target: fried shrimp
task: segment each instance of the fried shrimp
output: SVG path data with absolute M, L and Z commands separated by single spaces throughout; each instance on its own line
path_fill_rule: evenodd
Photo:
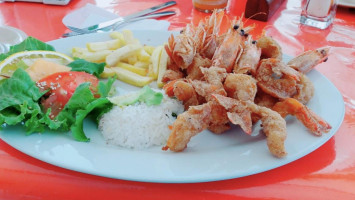
M 227 115 L 230 122 L 236 125 L 239 125 L 245 133 L 250 134 L 251 134 L 252 130 L 251 112 L 249 110 L 247 105 L 248 105 L 245 101 L 241 101 L 231 98 L 216 94 L 213 95 L 213 97 L 220 105 L 224 107 L 225 110 L 227 110 Z
M 207 68 L 211 66 L 212 62 L 210 59 L 202 57 L 199 53 L 197 53 L 193 60 L 192 64 L 190 65 L 189 66 L 186 71 L 187 73 L 187 79 L 198 80 L 202 78 L 203 76 L 203 75 L 200 68 L 202 67 Z
M 191 84 L 181 80 L 177 81 L 176 81 L 173 87 L 173 89 L 175 97 L 183 102 L 185 109 L 187 109 L 191 106 L 199 105 L 199 103 L 197 95 L 194 89 Z
M 265 35 L 263 36 L 257 40 L 257 47 L 261 49 L 261 59 L 270 58 L 276 58 L 281 60 L 282 58 L 282 51 L 281 47 L 272 37 L 266 36 Z
M 299 80 L 299 73 L 295 70 L 285 65 L 282 61 L 278 59 L 271 58 L 269 59 L 263 59 L 260 64 L 257 70 L 256 74 L 256 78 L 258 86 L 266 93 L 277 98 L 281 98 L 282 99 L 286 98 L 291 97 L 297 93 L 297 83 Z
M 312 82 L 305 74 L 299 73 L 300 80 L 298 84 L 297 85 L 297 93 L 291 98 L 294 98 L 301 102 L 302 104 L 306 104 L 311 100 L 314 95 L 314 86 Z
M 324 48 L 322 48 L 314 50 L 307 51 L 289 61 L 287 64 L 289 66 L 302 73 L 307 73 L 310 71 L 321 62 L 325 62 L 328 58 L 330 48 L 328 47 Z
M 255 104 L 250 104 L 249 108 L 250 107 L 253 113 L 258 115 L 262 118 L 261 119 L 263 130 L 267 138 L 267 143 L 270 153 L 275 156 L 280 158 L 286 156 L 287 154 L 284 145 L 287 135 L 286 125 L 286 121 L 282 118 L 280 114 L 268 108 L 260 106 L 258 106 Z
M 311 110 L 306 106 L 301 103 L 295 99 L 291 98 L 288 98 L 280 102 L 276 103 L 272 110 L 274 110 L 281 114 L 281 116 L 286 117 L 287 115 L 291 115 L 295 116 L 298 120 L 302 122 L 304 126 L 308 128 L 312 133 L 319 136 L 323 133 L 327 133 L 331 129 L 331 125 L 327 123 L 327 122 L 317 115 Z
M 192 25 L 188 25 L 183 32 L 184 33 L 177 36 L 175 38 L 174 35 L 171 35 L 168 40 L 168 45 L 165 45 L 165 49 L 170 58 L 182 69 L 186 69 L 193 61 L 193 59 L 196 53 L 196 45 L 194 39 L 194 33 L 195 31 Z
M 224 37 L 224 39 L 217 49 L 213 56 L 212 61 L 212 66 L 213 66 L 226 69 L 228 73 L 232 71 L 234 64 L 241 49 L 241 44 L 243 40 L 243 39 L 239 32 L 231 27 Z
M 305 74 L 319 63 L 327 60 L 329 49 L 324 48 L 306 52 L 294 58 L 288 64 L 282 63 L 282 50 L 280 45 L 271 37 L 264 35 L 255 42 L 250 32 L 255 26 L 244 27 L 243 16 L 230 21 L 231 25 L 227 31 L 220 34 L 220 26 L 225 13 L 214 11 L 211 15 L 200 21 L 198 25 L 188 24 L 184 30 L 179 35 L 170 37 L 165 47 L 170 59 L 163 78 L 165 93 L 170 97 L 174 97 L 183 102 L 186 111 L 179 115 L 172 125 L 171 132 L 167 143 L 163 150 L 182 151 L 186 148 L 191 138 L 206 129 L 216 134 L 220 134 L 228 130 L 235 125 L 239 126 L 246 134 L 252 134 L 254 124 L 260 120 L 262 129 L 266 136 L 266 143 L 271 154 L 280 158 L 287 155 L 284 143 L 287 136 L 285 116 L 290 114 L 296 116 L 313 134 L 320 135 L 330 130 L 331 126 L 305 106 L 314 95 L 314 87 L 312 82 Z
M 249 72 L 251 72 L 251 74 L 255 74 L 256 69 L 260 60 L 261 53 L 261 49 L 257 47 L 256 42 L 257 41 L 252 41 L 252 38 L 249 34 L 246 44 L 244 45 L 242 53 L 239 59 L 235 64 L 233 68 L 233 72 L 236 73 L 240 73 L 245 74 Z
M 191 84 L 189 83 L 184 79 L 179 79 L 177 80 L 171 81 L 165 85 L 164 86 L 163 88 L 165 92 L 169 97 L 173 97 L 175 96 L 178 100 L 182 101 L 186 111 L 190 106 L 199 105 L 200 103 L 198 96 Z
M 202 41 L 200 47 L 197 51 L 203 56 L 207 58 L 212 59 L 214 53 L 215 53 L 217 46 L 218 48 L 219 38 L 218 40 L 219 35 L 220 27 L 222 20 L 224 16 L 224 11 L 219 11 L 221 12 L 213 12 L 211 16 L 205 20 L 205 23 L 199 24 L 198 28 L 197 29 L 204 33 L 203 37 L 200 36 L 200 38 L 203 38 L 203 43 Z
M 172 127 L 172 131 L 169 136 L 167 143 L 163 150 L 170 150 L 175 152 L 182 151 L 187 147 L 187 145 L 191 138 L 204 130 L 209 126 L 211 119 L 211 104 L 207 103 L 197 106 L 192 106 L 186 111 L 178 116 Z
M 257 87 L 256 80 L 251 76 L 243 74 L 237 74 L 231 73 L 227 75 L 227 76 L 224 83 L 224 87 L 229 97 L 239 100 L 245 101 L 247 100 L 254 101 L 255 96 L 257 91 Z
M 213 95 L 214 98 L 216 98 L 217 102 L 221 104 L 224 108 L 228 110 L 228 117 L 234 125 L 235 124 L 240 125 L 245 132 L 250 134 L 252 125 L 251 120 L 251 113 L 259 115 L 262 122 L 263 131 L 267 137 L 267 143 L 269 150 L 274 156 L 279 157 L 283 157 L 287 155 L 284 145 L 287 135 L 286 127 L 286 123 L 280 114 L 270 109 L 265 107 L 259 106 L 250 101 L 239 101 L 235 99 L 230 98 L 219 95 Z

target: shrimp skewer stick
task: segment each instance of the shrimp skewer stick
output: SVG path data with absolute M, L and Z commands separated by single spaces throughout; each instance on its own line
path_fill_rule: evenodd
M 288 115 L 292 115 L 302 122 L 304 126 L 308 128 L 312 133 L 318 136 L 322 135 L 322 133 L 327 133 L 331 129 L 331 125 L 327 123 L 327 122 L 317 115 L 306 106 L 304 105 L 300 102 L 295 99 L 291 98 L 288 98 L 284 100 L 275 104 L 273 108 L 273 110 L 274 110 L 281 114 L 281 116 L 285 117 Z

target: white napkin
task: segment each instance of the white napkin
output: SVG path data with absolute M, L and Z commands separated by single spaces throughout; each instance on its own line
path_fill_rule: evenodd
M 62 21 L 65 26 L 71 26 L 79 28 L 83 28 L 103 22 L 111 20 L 116 18 L 120 16 L 115 14 L 98 7 L 89 3 L 85 5 L 85 6 L 70 13 L 65 16 Z M 132 30 L 168 30 L 170 24 L 167 20 L 144 19 L 142 20 L 130 23 L 120 26 L 117 30 L 129 29 Z

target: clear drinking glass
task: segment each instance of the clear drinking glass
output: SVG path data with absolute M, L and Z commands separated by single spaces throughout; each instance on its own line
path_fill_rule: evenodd
M 225 9 L 227 7 L 228 1 L 229 0 L 192 0 L 192 1 L 194 8 L 202 12 L 208 13 L 212 13 L 214 9 L 221 10 Z
M 300 22 L 303 24 L 321 29 L 325 29 L 326 28 L 332 23 L 336 13 L 337 3 L 338 0 L 302 0 L 302 10 Z

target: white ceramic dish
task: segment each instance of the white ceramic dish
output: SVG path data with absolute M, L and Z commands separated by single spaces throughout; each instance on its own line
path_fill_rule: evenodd
M 21 30 L 13 27 L 7 26 L 0 26 L 0 53 L 5 53 L 10 50 L 9 49 L 10 46 L 17 44 L 23 41 L 28 36 Z
M 338 2 L 338 6 L 350 7 L 355 8 L 355 0 L 339 0 Z
M 288 152 L 287 157 L 280 159 L 274 157 L 269 153 L 264 135 L 259 133 L 259 128 L 255 127 L 254 136 L 245 135 L 237 126 L 230 131 L 221 135 L 215 135 L 206 130 L 193 138 L 184 152 L 177 153 L 161 150 L 161 146 L 143 150 L 126 149 L 114 146 L 108 146 L 93 123 L 87 120 L 84 125 L 84 131 L 92 140 L 88 143 L 74 141 L 67 133 L 55 133 L 49 132 L 25 136 L 23 128 L 19 126 L 9 127 L 0 132 L 0 137 L 7 143 L 22 152 L 43 161 L 54 165 L 72 170 L 95 175 L 119 179 L 148 182 L 180 183 L 213 181 L 229 179 L 255 174 L 279 167 L 296 160 L 312 152 L 329 140 L 335 134 L 342 122 L 344 115 L 344 103 L 341 95 L 332 83 L 317 71 L 313 70 L 309 75 L 315 86 L 315 96 L 307 105 L 314 111 L 330 123 L 333 128 L 330 132 L 320 137 L 312 135 L 302 124 L 292 117 L 287 117 L 287 127 L 288 135 L 285 145 Z M 108 33 L 102 33 L 61 39 L 50 42 L 59 52 L 69 53 L 71 47 L 78 46 L 84 47 L 88 41 L 101 41 L 109 39 Z M 144 44 L 159 45 L 166 41 L 171 33 L 164 31 L 135 31 L 134 35 Z M 136 88 L 119 82 L 121 92 Z

